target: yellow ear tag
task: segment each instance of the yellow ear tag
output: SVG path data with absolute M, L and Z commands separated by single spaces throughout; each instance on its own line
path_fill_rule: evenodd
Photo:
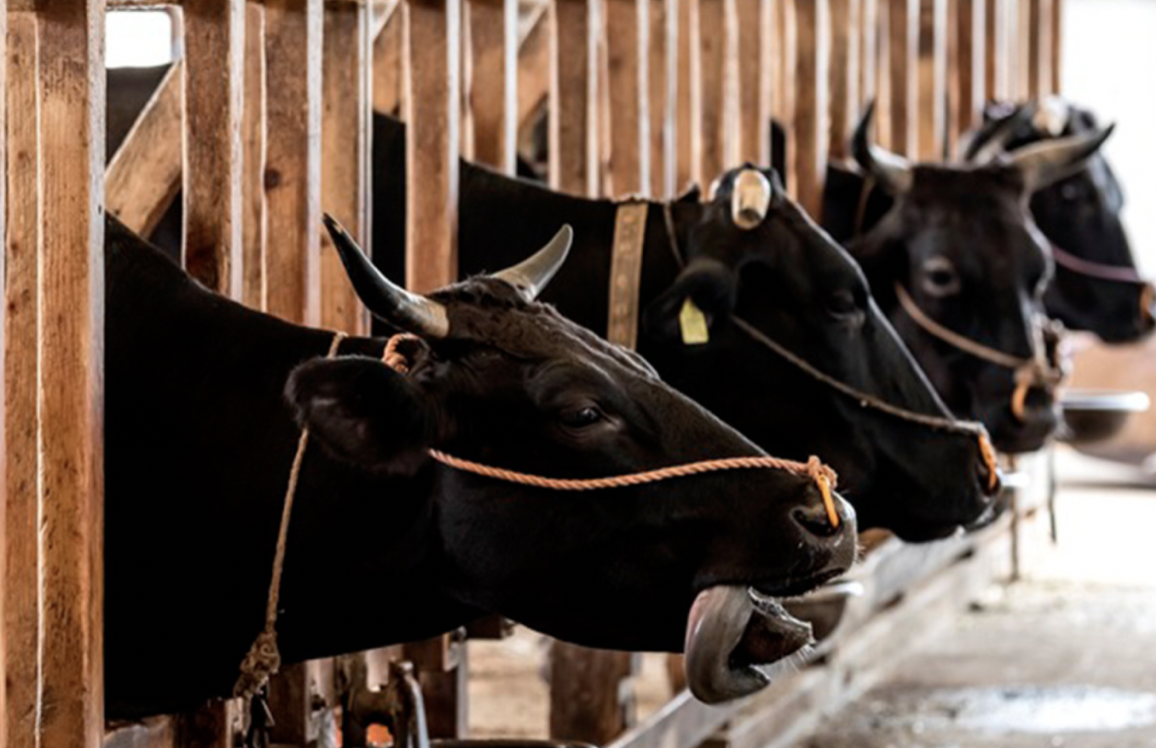
M 684 302 L 679 313 L 679 320 L 682 340 L 685 345 L 700 345 L 709 342 L 709 333 L 707 321 L 703 312 L 696 306 L 691 298 L 687 297 Z

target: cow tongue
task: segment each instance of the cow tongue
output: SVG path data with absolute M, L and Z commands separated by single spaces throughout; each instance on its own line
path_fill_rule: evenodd
M 685 667 L 689 688 L 696 698 L 708 704 L 720 703 L 752 694 L 766 686 L 771 680 L 758 666 L 767 665 L 797 652 L 812 642 L 811 626 L 790 616 L 776 599 L 760 596 L 754 599 L 746 586 L 715 586 L 705 590 L 696 597 L 688 617 L 685 647 Z

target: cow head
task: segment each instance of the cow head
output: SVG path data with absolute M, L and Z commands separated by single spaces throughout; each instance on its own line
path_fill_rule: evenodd
M 638 486 L 570 493 L 521 485 L 450 468 L 430 459 L 430 447 L 488 465 L 557 478 L 593 478 L 634 473 L 713 458 L 763 454 L 752 443 L 667 385 L 637 355 L 608 343 L 533 299 L 565 259 L 570 242 L 567 227 L 546 248 L 519 266 L 420 296 L 401 290 L 378 272 L 344 232 L 333 228 L 335 242 L 359 296 L 376 316 L 418 337 L 408 342 L 406 375 L 372 358 L 317 359 L 294 370 L 287 391 L 303 425 L 334 455 L 371 470 L 411 474 L 433 485 L 437 533 L 445 554 L 446 591 L 472 607 L 503 614 L 556 637 L 593 647 L 687 651 L 690 681 L 701 699 L 716 701 L 750 693 L 766 682 L 755 664 L 772 662 L 796 651 L 809 640 L 809 627 L 786 615 L 776 598 L 799 594 L 844 571 L 854 559 L 856 540 L 853 510 L 836 496 L 837 522 L 832 523 L 816 481 L 804 474 L 766 469 L 711 473 Z
M 897 418 L 832 388 L 756 339 L 750 332 L 767 336 L 817 370 L 876 399 L 922 414 L 943 418 L 948 412 L 874 302 L 861 269 L 785 194 L 773 171 L 747 167 L 726 173 L 705 205 L 676 204 L 694 215 L 677 241 L 687 263 L 673 285 L 645 309 L 643 352 L 677 386 L 771 452 L 801 455 L 817 449 L 838 469 L 863 526 L 887 528 L 912 541 L 942 537 L 979 519 L 990 507 L 993 483 L 975 433 L 946 432 Z M 688 341 L 679 322 L 689 309 L 688 300 L 701 312 L 708 334 Z
M 870 109 L 855 133 L 853 151 L 862 168 L 894 197 L 894 205 L 878 224 L 849 248 L 860 261 L 881 303 L 950 408 L 960 416 L 981 420 L 989 429 L 998 449 L 1013 453 L 1038 449 L 1056 426 L 1053 395 L 1040 326 L 1043 292 L 1053 266 L 1046 242 L 1028 214 L 1027 199 L 1035 191 L 1082 167 L 1111 131 L 1101 131 L 1040 144 L 984 166 L 914 164 L 869 142 Z M 969 343 L 950 342 L 950 336 L 966 338 Z M 974 353 L 976 345 L 987 352 Z
M 1147 336 L 1156 328 L 1151 283 L 1140 280 L 1120 213 L 1123 206 L 1123 192 L 1102 152 L 1087 158 L 1086 166 L 1033 193 L 1030 204 L 1035 222 L 1055 250 L 1055 273 L 1045 292 L 1044 301 L 1048 314 L 1070 329 L 1090 331 L 1109 343 L 1131 342 Z M 972 162 L 982 162 L 1042 142 L 1098 131 L 1095 115 L 1054 96 L 1038 104 L 1012 105 L 992 102 L 984 111 L 985 125 L 971 139 L 965 157 Z

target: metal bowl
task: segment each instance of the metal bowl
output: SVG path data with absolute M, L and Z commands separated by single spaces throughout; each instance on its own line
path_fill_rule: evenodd
M 1062 441 L 1075 445 L 1083 445 L 1106 440 L 1120 432 L 1131 415 L 1147 411 L 1150 406 L 1150 399 L 1146 393 L 1138 391 L 1083 389 L 1073 389 L 1062 392 L 1059 403 L 1064 427 L 1061 437 Z

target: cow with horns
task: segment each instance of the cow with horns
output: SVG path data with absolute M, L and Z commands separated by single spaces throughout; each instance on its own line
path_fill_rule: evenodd
M 291 662 L 434 636 L 490 612 L 509 616 L 554 636 L 594 647 L 686 652 L 691 686 L 703 700 L 718 701 L 751 693 L 767 682 L 758 666 L 790 655 L 809 642 L 810 628 L 787 614 L 780 603 L 846 571 L 857 551 L 854 512 L 830 487 L 831 475 L 816 460 L 806 466 L 775 459 L 662 381 L 638 355 L 608 343 L 534 299 L 567 257 L 568 229 L 534 256 L 505 271 L 477 277 L 422 297 L 396 287 L 335 227 L 334 239 L 357 293 L 393 337 L 341 339 L 328 331 L 300 327 L 244 307 L 203 288 L 159 252 L 111 218 L 106 229 L 106 424 L 105 691 L 109 718 L 178 711 L 232 691 L 245 651 L 261 628 L 288 480 L 294 488 L 276 622 L 281 656 Z M 359 600 L 356 616 L 334 613 L 333 599 Z M 304 427 L 315 445 L 298 447 Z
M 880 303 L 950 407 L 959 416 L 981 420 L 991 431 L 996 447 L 1011 454 L 1038 449 L 1055 428 L 1054 388 L 1059 379 L 1045 342 L 1043 293 L 1053 268 L 1050 254 L 1026 207 L 1029 196 L 1083 167 L 1112 131 L 1108 128 L 1036 144 L 982 165 L 915 164 L 870 142 L 868 133 L 872 112 L 870 108 L 854 133 L 853 152 L 860 166 L 895 202 L 878 223 L 848 244 L 851 252 L 861 264 Z

